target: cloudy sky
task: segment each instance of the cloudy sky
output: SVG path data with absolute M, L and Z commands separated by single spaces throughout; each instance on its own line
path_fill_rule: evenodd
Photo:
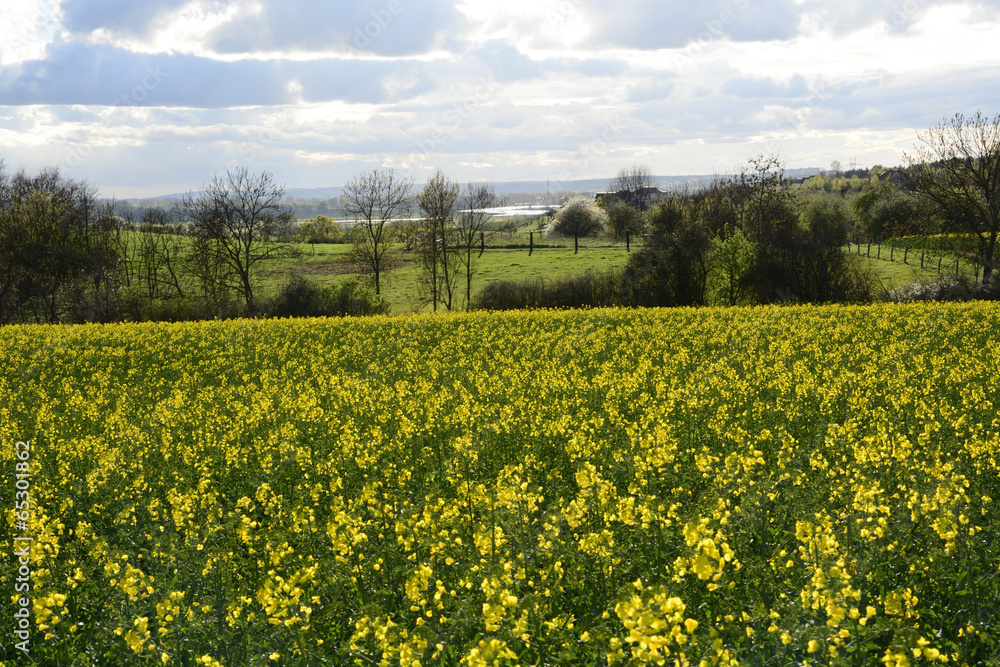
M 349 2 L 309 0 L 3 0 L 0 12 L 0 152 L 9 168 L 59 166 L 67 176 L 92 181 L 106 195 L 133 197 L 188 191 L 235 164 L 271 172 L 290 188 L 341 185 L 363 169 L 392 166 L 420 183 L 437 167 L 459 181 L 567 180 L 613 176 L 619 168 L 638 162 L 663 175 L 729 173 L 755 154 L 777 152 L 789 167 L 828 167 L 830 163 L 899 164 L 922 130 L 957 112 L 1000 114 L 1000 0 L 618 0 L 366 0 Z

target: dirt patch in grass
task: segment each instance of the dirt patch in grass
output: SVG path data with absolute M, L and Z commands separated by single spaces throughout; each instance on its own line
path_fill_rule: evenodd
M 358 272 L 356 266 L 346 259 L 311 262 L 288 268 L 287 273 L 297 276 L 316 276 L 353 274 Z M 390 271 L 405 268 L 415 264 L 415 260 L 405 259 L 397 259 L 387 266 L 385 270 Z
M 313 275 L 341 275 L 355 272 L 355 267 L 349 262 L 341 260 L 335 260 L 331 261 L 322 261 L 306 263 L 289 268 L 288 273 L 298 276 Z

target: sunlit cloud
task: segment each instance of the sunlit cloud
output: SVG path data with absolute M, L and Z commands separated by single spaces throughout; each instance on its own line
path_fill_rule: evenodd
M 420 180 L 438 168 L 461 180 L 541 180 L 607 177 L 626 164 L 642 162 L 658 174 L 707 174 L 732 170 L 755 153 L 775 150 L 793 167 L 822 167 L 831 161 L 896 164 L 922 129 L 957 111 L 999 112 L 1000 2 L 935 0 L 715 0 L 697 4 L 641 0 L 610 5 L 589 0 L 429 1 L 371 0 L 355 3 L 316 3 L 309 0 L 150 0 L 25 0 L 0 9 L 0 31 L 9 38 L 0 47 L 0 144 L 7 164 L 31 168 L 52 165 L 116 193 L 161 194 L 164 187 L 196 188 L 210 175 L 236 164 L 270 171 L 293 188 L 340 185 L 363 168 L 393 166 Z

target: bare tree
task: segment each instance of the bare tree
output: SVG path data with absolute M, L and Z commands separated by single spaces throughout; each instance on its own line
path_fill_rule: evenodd
M 420 255 L 424 274 L 424 281 L 428 286 L 433 309 L 436 313 L 439 301 L 449 310 L 452 309 L 454 284 L 457 273 L 455 265 L 455 252 L 448 238 L 454 235 L 452 225 L 454 210 L 459 194 L 459 185 L 450 180 L 439 170 L 428 181 L 419 196 L 418 203 L 423 216 L 420 222 L 417 249 Z
M 620 170 L 609 186 L 609 190 L 617 195 L 627 203 L 640 212 L 645 212 L 653 202 L 656 187 L 651 170 L 643 165 L 633 164 Z
M 134 256 L 135 272 L 144 290 L 146 298 L 151 301 L 161 298 L 183 298 L 184 292 L 182 284 L 181 273 L 187 244 L 179 226 L 169 224 L 167 215 L 163 210 L 151 208 L 143 212 L 137 229 Z
M 481 241 L 488 225 L 495 215 L 493 210 L 497 205 L 497 197 L 493 187 L 488 184 L 468 184 L 461 199 L 456 234 L 456 239 L 459 250 L 458 256 L 465 274 L 465 306 L 467 310 L 471 307 L 472 281 L 475 271 L 475 261 L 480 255 L 474 250 L 477 240 Z
M 220 271 L 232 274 L 232 286 L 248 305 L 253 303 L 265 263 L 282 255 L 291 254 L 291 247 L 276 242 L 276 236 L 287 223 L 291 214 L 281 203 L 284 197 L 284 187 L 276 184 L 271 174 L 265 171 L 255 175 L 243 166 L 228 171 L 224 176 L 217 176 L 206 186 L 202 195 L 196 198 L 189 194 L 182 204 L 182 211 L 191 222 L 196 254 L 202 261 L 202 277 L 206 279 L 230 280 L 218 275 Z M 222 267 L 207 266 L 204 262 L 222 263 Z
M 904 156 L 913 172 L 910 182 L 915 191 L 934 208 L 943 221 L 947 231 L 969 234 L 977 239 L 979 260 L 983 267 L 982 285 L 988 287 L 997 259 L 997 239 L 1000 232 L 1000 114 L 991 119 L 977 111 L 970 119 L 959 113 L 917 136 L 925 144 L 917 149 L 916 154 Z
M 110 245 L 121 259 L 118 269 L 118 280 L 123 288 L 130 288 L 136 280 L 136 273 L 135 250 L 137 241 L 135 219 L 136 209 L 126 204 L 113 201 L 108 201 L 98 206 L 97 219 L 98 225 L 107 236 Z
M 202 298 L 213 306 L 217 312 L 229 306 L 236 283 L 236 277 L 231 265 L 227 261 L 221 240 L 204 234 L 192 233 L 190 239 L 190 247 L 184 263 L 184 272 L 193 277 L 201 293 Z
M 393 239 L 390 221 L 404 213 L 408 212 L 411 206 L 412 181 L 398 177 L 392 169 L 374 169 L 369 172 L 364 172 L 345 185 L 344 191 L 339 200 L 340 209 L 345 215 L 354 219 L 355 223 L 354 245 L 352 251 L 352 259 L 361 271 L 371 277 L 377 297 L 381 295 L 381 283 L 382 273 L 391 267 L 393 257 L 390 253 Z
M 18 298 L 18 284 L 21 278 L 21 268 L 15 258 L 6 252 L 7 248 L 11 246 L 11 241 L 17 239 L 20 234 L 13 212 L 12 200 L 13 190 L 6 169 L 6 160 L 0 156 L 0 322 L 6 323 L 14 316 Z

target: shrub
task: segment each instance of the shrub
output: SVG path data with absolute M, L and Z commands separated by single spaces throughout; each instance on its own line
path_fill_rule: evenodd
M 484 287 L 473 301 L 473 309 L 480 310 L 510 310 L 539 308 L 542 300 L 541 296 L 544 289 L 544 282 L 541 278 L 532 280 L 516 281 L 503 280 L 490 282 Z
M 262 308 L 264 316 L 281 317 L 359 316 L 386 313 L 389 304 L 353 280 L 332 287 L 322 287 L 301 277 L 296 277 L 289 281 L 281 290 L 278 295 Z
M 519 281 L 497 281 L 487 284 L 474 301 L 472 308 L 482 310 L 508 310 L 542 308 L 609 307 L 624 304 L 621 286 L 621 273 L 616 271 L 602 272 L 589 271 L 583 275 L 548 282 L 542 279 Z
M 974 300 L 1000 300 L 1000 286 L 995 283 L 985 287 L 977 284 L 965 276 L 958 278 L 947 276 L 931 281 L 915 281 L 889 290 L 886 295 L 886 300 L 892 302 L 941 301 L 956 302 Z
M 178 322 L 201 321 L 218 319 L 223 320 L 245 317 L 247 313 L 247 307 L 245 303 L 231 300 L 215 302 L 201 298 L 177 298 L 171 299 L 156 300 L 143 306 L 141 310 L 140 320 L 154 322 Z
M 390 305 L 383 299 L 375 295 L 372 291 L 355 281 L 349 281 L 334 287 L 328 287 L 323 289 L 328 310 L 327 315 L 332 316 L 367 316 L 387 313 Z

